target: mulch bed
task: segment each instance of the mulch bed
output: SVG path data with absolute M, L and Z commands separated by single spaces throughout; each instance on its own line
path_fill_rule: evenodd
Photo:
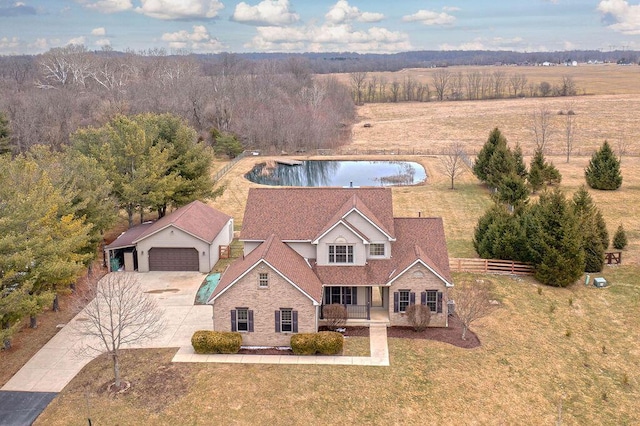
M 462 340 L 462 325 L 457 317 L 453 316 L 449 318 L 449 326 L 445 328 L 443 327 L 430 327 L 421 332 L 416 332 L 410 327 L 393 326 L 387 328 L 387 336 L 391 338 L 424 339 L 438 341 L 450 344 L 459 347 L 467 349 L 478 347 L 482 344 L 476 334 L 467 329 L 466 340 Z M 291 355 L 294 353 L 290 350 L 280 350 L 273 348 L 265 348 L 263 349 L 241 349 L 238 354 L 273 355 Z M 343 333 L 345 337 L 369 337 L 369 327 L 358 326 L 356 327 L 346 327 L 346 331 Z M 320 331 L 327 330 L 321 326 Z
M 448 327 L 430 327 L 422 332 L 416 332 L 410 327 L 389 327 L 386 335 L 390 338 L 429 339 L 446 343 L 462 348 L 469 349 L 478 347 L 482 344 L 476 334 L 467 329 L 466 340 L 462 340 L 462 325 L 457 317 L 453 316 L 449 318 Z

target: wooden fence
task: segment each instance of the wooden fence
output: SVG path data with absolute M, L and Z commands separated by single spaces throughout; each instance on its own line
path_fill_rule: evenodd
M 236 163 L 247 155 L 247 151 L 245 151 L 233 159 L 221 169 L 216 172 L 213 178 L 214 181 L 217 181 L 223 177 Z
M 494 273 L 499 274 L 528 275 L 532 275 L 534 272 L 534 267 L 529 264 L 520 262 L 505 260 L 470 258 L 450 258 L 450 268 L 452 272 Z

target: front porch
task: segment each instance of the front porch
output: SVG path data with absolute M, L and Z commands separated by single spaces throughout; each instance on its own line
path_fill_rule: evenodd
M 390 324 L 388 306 L 388 288 L 380 286 L 354 287 L 343 287 L 325 287 L 324 292 L 323 304 L 320 310 L 320 325 L 325 325 L 324 314 L 324 308 L 329 305 L 334 304 L 339 304 L 345 307 L 347 314 L 347 319 L 346 326 L 369 326 L 373 324 L 389 326 Z

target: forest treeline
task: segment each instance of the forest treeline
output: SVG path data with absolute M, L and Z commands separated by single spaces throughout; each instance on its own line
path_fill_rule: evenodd
M 194 55 L 168 55 L 162 49 L 142 52 L 91 52 L 81 45 L 70 45 L 63 48 L 55 48 L 41 55 L 0 57 L 0 112 L 4 112 L 11 126 L 11 146 L 14 153 L 26 152 L 31 145 L 44 144 L 57 151 L 69 143 L 69 135 L 80 128 L 103 125 L 116 116 L 146 113 L 169 113 L 185 118 L 203 140 L 209 140 L 211 134 L 232 134 L 248 149 L 260 149 L 278 152 L 293 150 L 300 147 L 329 148 L 341 144 L 349 134 L 348 130 L 355 117 L 355 110 L 348 87 L 331 78 L 316 78 L 305 60 L 293 57 L 285 60 L 250 61 L 235 55 L 223 55 L 204 61 Z
M 451 71 L 445 68 L 438 68 L 432 73 L 430 81 L 419 81 L 408 75 L 401 80 L 395 78 L 390 81 L 382 75 L 365 72 L 354 72 L 349 74 L 353 99 L 356 104 L 380 102 L 395 102 L 412 101 L 423 102 L 435 100 L 440 101 L 465 100 L 479 100 L 524 97 L 570 96 L 578 94 L 578 88 L 573 77 L 566 75 L 553 82 L 543 81 L 539 83 L 529 81 L 525 73 L 519 72 L 506 72 L 499 69 L 482 71 L 474 70 L 465 72 L 461 71 Z

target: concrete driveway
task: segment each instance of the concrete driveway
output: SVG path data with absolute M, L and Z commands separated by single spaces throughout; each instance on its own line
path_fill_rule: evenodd
M 165 328 L 163 333 L 155 339 L 144 342 L 140 347 L 149 348 L 189 346 L 192 333 L 199 329 L 212 329 L 212 307 L 208 305 L 193 305 L 196 293 L 206 275 L 195 272 L 148 272 L 146 273 L 128 273 L 136 276 L 145 292 L 149 292 L 164 311 Z M 64 327 L 5 384 L 1 390 L 8 391 L 49 392 L 60 392 L 94 356 L 78 355 L 86 342 L 74 332 L 73 324 L 84 317 L 81 311 L 73 320 Z M 115 272 L 121 274 L 127 272 Z

